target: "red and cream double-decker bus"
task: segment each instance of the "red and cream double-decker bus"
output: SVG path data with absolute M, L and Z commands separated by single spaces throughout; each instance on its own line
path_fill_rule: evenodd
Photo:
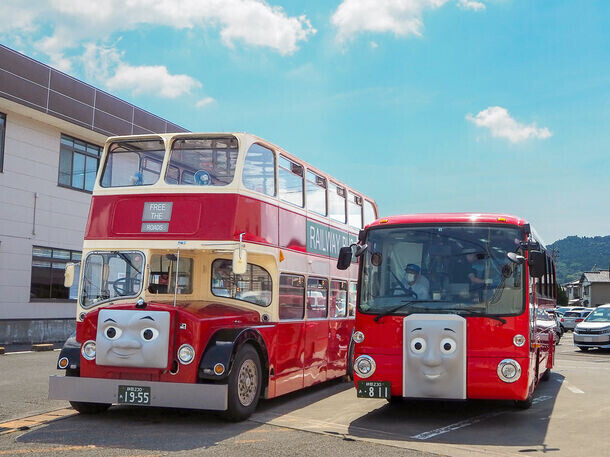
M 50 398 L 68 400 L 80 413 L 101 412 L 113 404 L 127 404 L 193 408 L 223 411 L 230 420 L 243 420 L 255 410 L 259 397 L 271 398 L 346 374 L 354 318 L 357 271 L 353 268 L 341 272 L 335 265 L 340 247 L 356 239 L 359 230 L 378 216 L 374 201 L 264 140 L 245 133 L 196 134 L 192 133 L 108 138 L 94 189 L 81 260 L 76 335 L 67 341 L 57 362 L 66 375 L 50 377 Z M 67 285 L 74 274 L 67 270 Z
M 354 369 L 358 397 L 372 398 L 485 399 L 514 400 L 519 407 L 528 408 L 532 403 L 534 389 L 540 380 L 548 379 L 553 363 L 554 333 L 548 325 L 537 324 L 537 309 L 554 305 L 557 293 L 553 260 L 529 224 L 521 218 L 496 214 L 460 214 L 422 214 L 391 217 L 376 221 L 360 233 L 356 254 L 360 257 L 356 326 L 353 339 L 356 343 Z M 337 265 L 341 268 L 351 265 L 351 248 L 343 248 Z

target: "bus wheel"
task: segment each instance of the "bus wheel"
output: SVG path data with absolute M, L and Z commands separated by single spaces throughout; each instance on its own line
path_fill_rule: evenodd
M 533 402 L 533 394 L 529 394 L 527 398 L 524 400 L 515 400 L 514 404 L 516 408 L 524 410 L 528 409 L 532 406 Z
M 101 413 L 107 410 L 112 404 L 100 403 L 94 403 L 84 402 L 70 401 L 71 406 L 77 411 L 81 414 L 96 414 Z M 79 377 L 80 375 L 78 370 L 72 370 L 68 369 L 66 372 L 66 376 Z
M 259 399 L 261 388 L 261 365 L 258 353 L 253 346 L 246 344 L 238 352 L 228 378 L 228 409 L 223 414 L 224 418 L 230 421 L 236 422 L 245 420 L 253 413 L 256 408 Z

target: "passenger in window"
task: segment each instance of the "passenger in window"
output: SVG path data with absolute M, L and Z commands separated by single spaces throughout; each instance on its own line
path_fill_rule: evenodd
M 415 299 L 429 299 L 429 282 L 427 278 L 421 275 L 421 268 L 416 264 L 410 263 L 405 267 L 406 283 L 407 288 L 406 292 L 408 296 L 411 296 Z
M 232 279 L 232 262 L 229 260 L 220 260 L 222 261 L 215 262 L 212 280 L 212 288 L 214 295 L 231 297 Z

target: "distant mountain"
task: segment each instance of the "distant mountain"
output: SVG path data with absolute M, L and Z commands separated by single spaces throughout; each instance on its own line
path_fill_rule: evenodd
M 579 279 L 581 275 L 584 271 L 590 271 L 595 267 L 605 270 L 609 269 L 610 259 L 610 236 L 583 237 L 573 236 L 569 236 L 547 246 L 549 251 L 555 250 L 557 254 L 556 269 L 557 267 L 557 280 L 561 284 Z

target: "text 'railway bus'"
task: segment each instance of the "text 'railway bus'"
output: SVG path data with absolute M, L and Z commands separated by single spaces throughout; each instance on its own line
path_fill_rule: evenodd
M 359 230 L 377 217 L 376 202 L 260 138 L 244 133 L 202 134 L 191 133 L 108 138 L 94 189 L 80 264 L 76 335 L 67 341 L 59 356 L 58 366 L 66 375 L 50 377 L 49 398 L 69 400 L 80 413 L 102 412 L 114 403 L 219 410 L 232 420 L 243 420 L 255 410 L 259 397 L 271 398 L 346 374 L 354 319 L 357 271 L 355 265 L 343 271 L 335 267 L 340 247 L 355 241 Z M 65 282 L 69 284 L 74 273 L 68 268 Z
M 355 254 L 360 257 L 356 326 L 353 338 L 355 345 L 354 372 L 358 397 L 395 399 L 412 398 L 463 400 L 470 399 L 514 400 L 519 408 L 531 407 L 534 389 L 540 380 L 548 379 L 553 363 L 555 333 L 551 328 L 538 320 L 538 310 L 555 306 L 557 295 L 554 262 L 534 230 L 522 219 L 506 214 L 454 214 L 428 214 L 397 216 L 379 220 L 368 226 L 360 234 Z M 337 264 L 341 268 L 351 265 L 352 248 L 344 247 Z

